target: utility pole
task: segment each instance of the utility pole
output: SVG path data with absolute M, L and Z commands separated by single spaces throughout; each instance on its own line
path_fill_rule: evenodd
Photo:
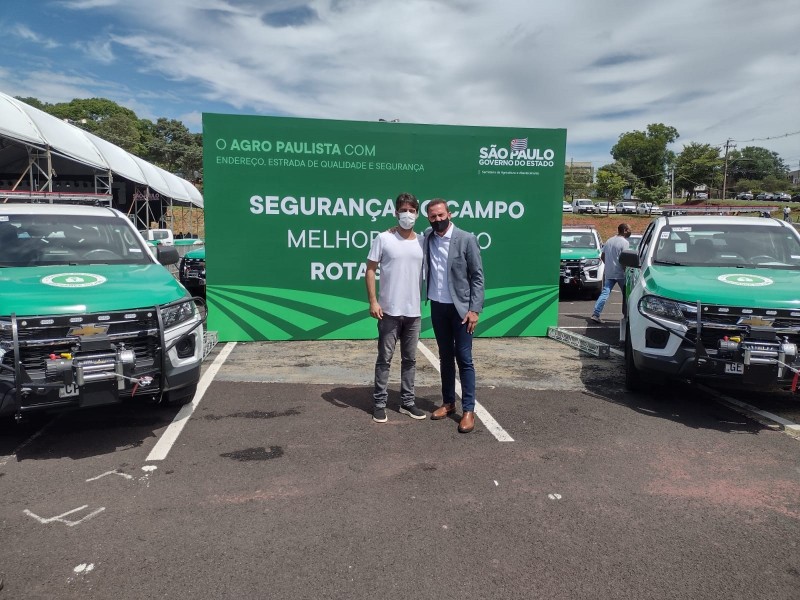
M 732 139 L 728 138 L 725 144 L 724 169 L 723 179 L 722 200 L 725 200 L 727 185 L 728 156 L 730 147 L 736 147 L 731 145 Z
M 675 171 L 673 166 L 670 173 L 671 175 L 671 203 L 674 203 L 674 175 Z

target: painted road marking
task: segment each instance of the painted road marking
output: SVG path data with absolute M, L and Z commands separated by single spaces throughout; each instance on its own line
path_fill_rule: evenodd
M 90 513 L 77 521 L 73 521 L 63 518 L 66 516 L 85 509 L 88 508 L 87 504 L 51 518 L 43 518 L 26 509 L 22 512 L 32 517 L 42 524 L 48 524 L 52 522 L 59 522 L 63 523 L 69 527 L 73 527 L 92 518 L 105 510 L 105 507 L 101 507 Z
M 96 481 L 106 476 L 114 474 L 114 475 L 118 475 L 129 480 L 134 478 L 130 475 L 114 470 L 108 471 L 102 474 L 92 478 L 86 479 L 86 482 Z
M 191 403 L 184 405 L 176 415 L 147 457 L 146 461 L 164 460 L 179 436 L 189 419 L 200 402 L 217 373 L 235 346 L 237 342 L 228 342 L 205 373 L 198 384 L 198 388 Z
M 505 442 L 513 442 L 514 440 L 499 424 L 481 404 L 475 401 L 475 414 L 481 420 L 484 425 L 495 437 L 498 441 Z M 440 372 L 439 359 L 420 341 L 418 341 L 418 347 L 423 354 L 437 371 Z M 460 381 L 456 378 L 456 393 L 459 398 L 463 397 Z

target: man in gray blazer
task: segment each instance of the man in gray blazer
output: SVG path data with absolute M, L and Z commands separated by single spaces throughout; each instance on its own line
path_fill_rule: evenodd
M 445 418 L 455 412 L 455 365 L 457 362 L 462 391 L 462 416 L 459 423 L 458 432 L 469 433 L 474 429 L 475 387 L 475 373 L 472 356 L 472 338 L 484 301 L 484 279 L 480 250 L 475 236 L 456 227 L 450 220 L 451 214 L 445 200 L 437 198 L 428 201 L 427 214 L 431 227 L 424 240 L 427 297 L 431 302 L 431 320 L 439 351 L 443 404 L 432 413 L 431 419 L 436 420 Z

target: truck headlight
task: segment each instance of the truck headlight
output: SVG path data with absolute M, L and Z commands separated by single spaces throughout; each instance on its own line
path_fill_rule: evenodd
M 169 329 L 181 323 L 191 320 L 196 313 L 196 307 L 193 301 L 187 301 L 161 308 L 162 319 L 165 329 Z
M 583 262 L 584 266 L 589 267 L 598 266 L 601 262 L 599 258 L 596 258 L 592 259 L 585 259 Z
M 639 303 L 639 309 L 641 313 L 654 317 L 664 318 L 681 323 L 685 323 L 686 319 L 683 311 L 693 309 L 696 313 L 696 308 L 691 306 L 661 297 L 651 295 L 647 295 L 642 297 Z

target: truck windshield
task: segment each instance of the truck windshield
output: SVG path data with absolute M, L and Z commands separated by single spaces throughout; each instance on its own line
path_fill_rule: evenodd
M 50 216 L 23 214 L 15 215 L 3 215 L 4 220 L 0 222 L 0 267 L 14 267 L 56 265 L 123 264 L 148 264 L 152 262 L 147 249 L 143 247 L 129 224 L 124 219 L 81 215 L 59 215 L 57 219 Z
M 653 262 L 657 264 L 678 264 L 686 266 L 733 266 L 738 267 L 800 270 L 800 242 L 796 234 L 787 228 L 758 225 L 703 224 L 699 225 L 694 224 L 690 226 L 678 227 L 666 227 L 661 230 L 653 257 Z

